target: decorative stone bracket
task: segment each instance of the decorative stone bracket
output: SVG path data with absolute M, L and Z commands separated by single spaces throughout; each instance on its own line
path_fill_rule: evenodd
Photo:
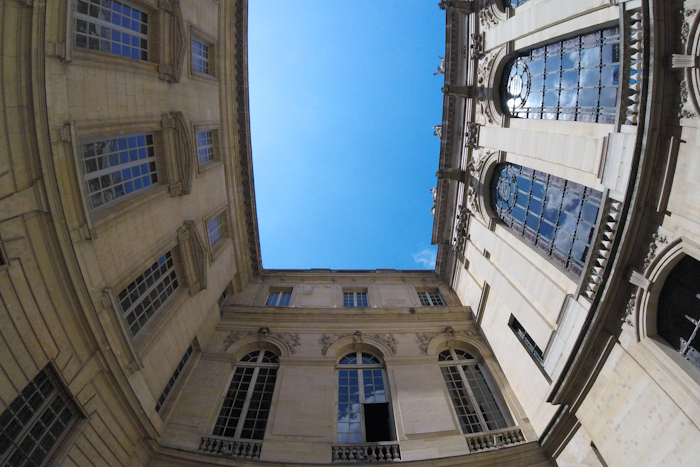
M 422 354 L 427 355 L 429 345 L 433 339 L 439 336 L 444 335 L 448 342 L 453 340 L 458 337 L 462 336 L 467 337 L 474 337 L 478 335 L 476 331 L 472 330 L 464 330 L 456 331 L 452 326 L 448 326 L 443 330 L 430 333 L 416 333 L 416 342 L 419 346 Z
M 191 191 L 196 156 L 195 152 L 194 139 L 189 125 L 182 112 L 178 111 L 162 115 L 161 126 L 163 130 L 163 138 L 167 160 L 169 191 L 172 196 L 188 195 Z
M 186 52 L 186 40 L 184 22 L 180 5 L 180 0 L 159 0 L 159 37 L 170 39 L 159 41 L 158 57 L 159 61 L 158 70 L 160 79 L 170 82 L 179 82 L 181 75 Z
M 458 206 L 457 221 L 453 237 L 451 244 L 453 249 L 460 253 L 464 253 L 466 242 L 469 237 L 468 231 L 470 218 L 470 211 L 464 206 Z
M 249 331 L 230 332 L 228 336 L 224 340 L 224 351 L 226 351 L 236 342 L 243 338 L 256 335 L 259 342 L 266 342 L 271 337 L 278 339 L 286 344 L 289 348 L 289 352 L 293 355 L 296 351 L 296 347 L 300 345 L 300 335 L 295 333 L 294 334 L 288 333 L 280 334 L 272 333 L 268 327 L 260 327 L 256 333 Z
M 464 170 L 452 168 L 448 168 L 446 169 L 441 169 L 436 172 L 436 176 L 438 179 L 455 180 L 453 181 L 465 182 L 467 174 Z
M 442 87 L 442 92 L 447 95 L 466 98 L 470 98 L 474 96 L 474 91 L 473 86 L 461 85 L 453 85 L 447 84 Z
M 204 242 L 197 229 L 194 221 L 185 221 L 184 225 L 177 230 L 177 235 L 184 266 L 187 283 L 190 295 L 193 296 L 207 287 L 207 270 L 208 260 L 207 249 Z
M 355 344 L 364 343 L 364 338 L 370 338 L 381 342 L 387 346 L 391 351 L 393 355 L 396 355 L 397 349 L 397 339 L 390 333 L 363 333 L 359 330 L 354 333 L 338 334 L 323 334 L 319 342 L 322 346 L 321 352 L 324 357 L 331 345 L 344 338 L 352 337 Z

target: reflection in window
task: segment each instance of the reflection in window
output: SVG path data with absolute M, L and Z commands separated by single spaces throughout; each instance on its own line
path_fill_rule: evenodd
M 213 135 L 213 131 L 209 130 L 207 131 L 196 131 L 196 137 L 197 147 L 199 164 L 203 165 L 213 160 L 214 160 L 214 152 Z
M 271 291 L 268 296 L 266 303 L 266 306 L 289 306 L 290 300 L 291 300 L 292 290 L 284 290 L 282 291 Z
M 491 183 L 491 199 L 492 207 L 496 213 L 509 227 L 577 276 L 581 276 L 590 248 L 602 198 L 601 192 L 561 178 L 513 164 L 505 163 L 496 167 Z
M 80 153 L 85 182 L 91 207 L 95 208 L 115 201 L 122 197 L 150 186 L 158 182 L 154 138 L 152 134 L 130 135 L 102 139 L 94 142 L 80 144 Z
M 270 410 L 279 363 L 279 357 L 270 351 L 262 350 L 257 350 L 247 354 L 238 362 L 228 390 L 225 396 L 214 428 L 213 435 L 236 439 L 259 440 L 263 439 Z
M 114 0 L 77 0 L 75 6 L 74 23 L 74 43 L 76 47 L 111 53 L 141 60 L 148 60 L 148 14 L 126 3 Z
M 348 354 L 341 359 L 338 365 L 338 443 L 349 443 L 391 441 L 393 437 L 389 401 L 384 382 L 383 366 L 379 359 L 373 355 L 366 352 L 357 351 Z
M 530 0 L 505 0 L 505 6 L 508 7 L 512 8 L 516 8 L 529 1 Z
M 439 354 L 440 367 L 449 392 L 463 432 L 467 434 L 476 433 L 506 428 L 508 424 L 486 380 L 482 367 L 472 355 L 465 351 L 458 349 L 447 349 Z
M 575 37 L 539 48 L 513 60 L 504 71 L 502 89 L 505 110 L 510 116 L 524 118 L 570 120 L 589 122 L 614 123 L 620 69 L 619 28 L 612 28 Z
M 700 325 L 700 262 L 690 256 L 686 256 L 677 264 L 667 277 L 659 297 L 657 317 L 657 333 L 663 338 L 695 366 L 700 369 L 700 341 L 697 330 Z
M 192 49 L 192 69 L 197 72 L 208 74 L 210 73 L 209 58 L 209 46 L 194 38 L 191 45 Z

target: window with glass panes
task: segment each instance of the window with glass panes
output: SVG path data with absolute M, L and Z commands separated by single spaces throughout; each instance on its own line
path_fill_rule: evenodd
M 180 375 L 185 365 L 193 352 L 193 348 L 191 344 L 184 354 L 181 360 L 172 375 L 157 402 L 156 407 L 156 411 L 160 411 L 172 389 Z
M 389 403 L 389 398 L 384 379 L 384 367 L 379 358 L 367 352 L 355 351 L 344 356 L 338 363 L 338 443 L 349 443 L 389 441 L 394 439 Z
M 368 307 L 368 299 L 366 291 L 352 292 L 347 292 L 343 291 L 343 307 Z
M 205 131 L 197 131 L 196 134 L 197 149 L 198 153 L 199 164 L 203 165 L 213 160 L 214 160 L 214 152 L 213 135 L 213 131 L 209 130 Z
M 524 238 L 548 255 L 556 262 L 577 276 L 581 275 L 590 249 L 602 199 L 601 192 L 567 180 L 528 168 L 504 162 L 496 167 L 491 183 L 491 205 L 498 217 L 516 233 Z
M 154 139 L 153 134 L 136 134 L 123 136 L 105 138 L 80 144 L 80 154 L 88 198 L 92 208 L 96 208 L 116 201 L 120 198 L 158 183 L 158 178 Z
M 0 415 L 0 466 L 42 466 L 50 457 L 79 416 L 79 412 L 51 366 L 47 365 L 22 390 Z
M 111 53 L 139 60 L 148 60 L 149 14 L 128 3 L 115 0 L 77 0 L 74 4 L 74 45 L 79 48 Z
M 157 260 L 122 291 L 118 295 L 124 317 L 133 337 L 137 334 L 175 291 L 178 287 L 178 281 L 172 252 L 168 252 Z
M 511 61 L 504 71 L 502 88 L 503 102 L 506 111 L 510 116 L 522 118 L 570 120 L 589 122 L 614 123 L 620 71 L 619 28 L 611 28 L 582 35 L 538 48 Z
M 224 238 L 225 234 L 225 213 L 221 213 L 213 218 L 207 222 L 207 227 L 210 245 L 212 249 Z
M 270 291 L 266 302 L 266 306 L 288 306 L 290 302 L 291 298 L 292 292 L 291 290 L 278 290 L 276 291 Z
M 508 7 L 512 8 L 516 8 L 528 2 L 530 0 L 505 0 L 505 6 Z
M 510 326 L 520 340 L 531 355 L 541 364 L 543 363 L 543 352 L 527 332 L 516 318 L 512 317 L 511 321 Z
M 438 291 L 419 291 L 418 294 L 422 306 L 444 306 L 444 303 L 440 294 Z
M 488 383 L 481 364 L 468 352 L 458 349 L 447 349 L 439 354 L 439 364 L 463 432 L 467 434 L 483 432 L 506 428 L 508 424 L 498 403 Z
M 193 39 L 191 44 L 192 56 L 192 70 L 198 72 L 208 74 L 210 74 L 210 49 L 208 45 L 196 39 Z
M 272 352 L 265 350 L 257 350 L 247 354 L 238 361 L 228 390 L 225 396 L 212 435 L 238 439 L 259 440 L 263 439 L 270 410 L 280 358 Z

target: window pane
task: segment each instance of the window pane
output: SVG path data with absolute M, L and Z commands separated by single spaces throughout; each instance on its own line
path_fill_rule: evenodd
M 78 0 L 74 16 L 74 27 L 73 31 L 74 43 L 76 47 L 111 53 L 141 60 L 148 60 L 148 15 L 133 7 L 127 6 L 116 0 L 107 1 L 101 0 Z

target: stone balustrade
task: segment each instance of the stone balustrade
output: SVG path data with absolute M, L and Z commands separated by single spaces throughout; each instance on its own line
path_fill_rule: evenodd
M 470 453 L 485 451 L 518 444 L 526 442 L 519 427 L 512 427 L 496 431 L 485 433 L 481 433 L 473 435 L 466 435 L 466 439 Z
M 343 444 L 332 444 L 333 457 L 332 455 L 333 462 L 376 462 L 400 460 L 400 451 L 398 442 L 369 442 L 365 443 Z
M 241 440 L 212 436 L 202 436 L 199 452 L 205 454 L 226 457 L 244 459 L 259 459 L 262 447 L 262 441 Z

